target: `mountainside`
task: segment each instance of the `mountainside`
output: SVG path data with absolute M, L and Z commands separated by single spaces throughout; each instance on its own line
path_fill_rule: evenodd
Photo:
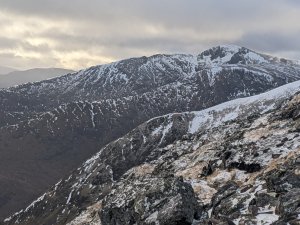
M 111 99 L 134 96 L 138 96 L 161 89 L 165 92 L 174 93 L 180 90 L 178 94 L 185 97 L 187 92 L 193 92 L 193 98 L 202 103 L 204 108 L 238 97 L 253 95 L 284 84 L 298 80 L 300 76 L 300 65 L 291 61 L 258 54 L 246 48 L 228 45 L 215 47 L 198 55 L 157 55 L 149 57 L 133 58 L 105 65 L 98 66 L 56 78 L 31 84 L 27 84 L 5 90 L 0 91 L 0 125 L 14 124 L 21 119 L 22 120 L 33 113 L 48 111 L 65 103 L 77 101 L 97 101 L 105 99 Z M 164 88 L 167 84 L 168 88 Z
M 6 219 L 4 224 L 68 224 L 72 225 L 95 224 L 109 225 L 120 224 L 191 224 L 195 225 L 206 224 L 271 224 L 275 225 L 288 224 L 299 224 L 300 206 L 300 135 L 300 80 L 259 95 L 230 101 L 198 112 L 174 113 L 152 119 L 142 124 L 124 136 L 107 145 L 70 175 L 60 181 L 44 194 L 26 208 Z
M 206 51 L 196 56 L 190 55 L 159 55 L 125 60 L 105 65 L 92 67 L 85 70 L 44 81 L 25 84 L 0 91 L 0 184 L 0 218 L 25 206 L 40 194 L 44 192 L 59 179 L 67 174 L 85 160 L 90 157 L 106 144 L 124 135 L 137 126 L 154 117 L 161 116 L 169 113 L 201 110 L 229 100 L 261 93 L 284 84 L 298 80 L 300 76 L 300 66 L 292 61 L 276 58 L 256 53 L 243 47 L 231 46 L 219 46 Z
M 55 68 L 34 68 L 36 69 L 32 69 L 23 71 L 11 71 L 4 75 L 0 77 L 0 88 L 6 88 L 30 82 L 35 82 L 55 77 L 64 75 L 75 71 L 65 69 Z

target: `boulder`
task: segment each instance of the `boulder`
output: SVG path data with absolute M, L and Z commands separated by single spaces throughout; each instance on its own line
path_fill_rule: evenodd
M 103 225 L 128 225 L 135 224 L 139 225 L 154 224 L 157 222 L 161 225 L 191 225 L 194 219 L 199 219 L 201 212 L 201 208 L 197 202 L 192 186 L 181 179 L 173 177 L 161 178 L 151 178 L 143 178 L 136 180 L 127 180 L 118 185 L 103 201 L 103 207 L 100 213 L 100 217 Z

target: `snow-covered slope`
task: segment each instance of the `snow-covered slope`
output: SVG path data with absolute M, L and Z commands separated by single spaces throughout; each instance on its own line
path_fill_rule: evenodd
M 199 129 L 217 127 L 226 121 L 233 120 L 237 118 L 255 111 L 262 113 L 275 109 L 282 100 L 285 100 L 289 97 L 300 91 L 300 80 L 280 87 L 264 93 L 258 95 L 245 98 L 241 98 L 226 102 L 210 108 L 203 110 L 199 112 L 194 112 L 194 117 L 190 124 L 189 133 L 196 133 Z
M 235 100 L 198 112 L 174 113 L 152 119 L 133 130 L 126 135 L 107 145 L 70 175 L 58 182 L 55 186 L 26 208 L 5 220 L 5 224 L 100 224 L 104 225 L 125 224 L 243 224 L 247 221 L 252 224 L 297 224 L 299 211 L 300 200 L 298 195 L 300 186 L 299 168 L 300 150 L 299 126 L 300 80 L 259 95 Z

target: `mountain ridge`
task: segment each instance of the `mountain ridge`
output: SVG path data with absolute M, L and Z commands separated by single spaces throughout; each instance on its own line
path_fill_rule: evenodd
M 282 61 L 273 59 L 269 63 L 258 63 L 254 61 L 250 64 L 246 62 L 235 64 L 204 64 L 207 62 L 200 59 L 197 62 L 197 56 L 189 55 L 157 55 L 149 57 L 135 58 L 120 61 L 105 65 L 96 66 L 68 75 L 32 84 L 23 85 L 0 92 L 7 104 L 1 103 L 2 109 L 0 112 L 1 118 L 10 117 L 6 120 L 18 121 L 18 116 L 24 117 L 27 113 L 48 111 L 66 102 L 85 100 L 90 102 L 100 99 L 118 98 L 133 95 L 138 95 L 168 83 L 173 82 L 180 82 L 184 81 L 186 86 L 189 82 L 189 79 L 202 79 L 201 83 L 207 83 L 205 88 L 209 92 L 210 86 L 214 86 L 215 79 L 229 79 L 230 75 L 234 81 L 236 75 L 239 75 L 242 83 L 245 78 L 240 77 L 250 75 L 248 79 L 258 79 L 267 80 L 270 85 L 269 89 L 298 79 L 300 66 L 296 64 L 291 65 L 292 62 L 287 60 Z M 236 55 L 252 53 L 257 54 L 242 47 L 234 47 L 235 54 L 229 53 L 230 58 Z M 4 122 L 0 120 L 0 125 L 5 125 Z M 16 117 L 10 116 L 17 113 Z M 244 97 L 250 94 L 245 93 Z M 215 48 L 220 50 L 220 46 Z M 193 86 L 196 89 L 200 88 Z

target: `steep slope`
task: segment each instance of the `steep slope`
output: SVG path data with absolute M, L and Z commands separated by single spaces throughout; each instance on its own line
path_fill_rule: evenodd
M 44 80 L 63 75 L 68 74 L 75 71 L 65 69 L 55 68 L 34 68 L 36 69 L 32 69 L 23 71 L 12 71 L 0 77 L 0 88 L 6 88 L 30 82 L 35 82 Z
M 151 118 L 170 113 L 199 110 L 236 98 L 253 95 L 299 79 L 300 75 L 300 66 L 291 61 L 278 59 L 253 52 L 245 48 L 234 46 L 219 46 L 206 51 L 196 56 L 188 55 L 157 55 L 150 57 L 134 58 L 106 65 L 93 67 L 79 72 L 48 80 L 34 83 L 26 84 L 0 91 L 0 169 L 0 180 L 2 184 L 0 188 L 0 218 L 25 206 L 59 179 L 95 153 L 101 147 L 125 134 L 135 127 Z
M 251 224 L 295 224 L 299 223 L 300 154 L 299 118 L 300 112 L 300 82 L 298 81 L 259 95 L 231 101 L 199 112 L 177 113 L 155 118 L 139 126 L 121 138 L 107 145 L 69 176 L 59 182 L 50 190 L 26 208 L 6 219 L 4 224 L 100 224 L 104 225 L 123 224 Z

